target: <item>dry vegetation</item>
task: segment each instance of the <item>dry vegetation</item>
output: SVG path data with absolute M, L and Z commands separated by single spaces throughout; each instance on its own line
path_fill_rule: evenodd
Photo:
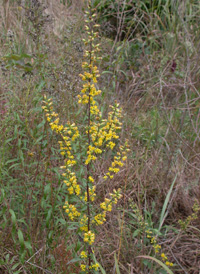
M 116 1 L 115 11 L 107 9 L 112 16 L 108 18 L 99 10 L 101 54 L 103 58 L 99 65 L 101 73 L 100 87 L 102 91 L 101 107 L 106 112 L 109 105 L 118 100 L 123 108 L 123 132 L 122 141 L 128 138 L 131 149 L 126 166 L 116 177 L 112 186 L 122 187 L 124 195 L 116 208 L 109 216 L 105 225 L 99 229 L 95 247 L 96 257 L 102 268 L 102 273 L 152 274 L 167 273 L 153 258 L 163 261 L 159 254 L 164 253 L 174 265 L 170 268 L 173 274 L 200 274 L 200 222 L 199 218 L 200 204 L 200 61 L 200 2 L 185 0 L 172 10 L 168 9 L 166 3 L 163 13 L 159 15 L 138 5 L 134 6 L 135 1 L 129 1 L 133 7 L 134 15 L 130 25 L 125 21 L 130 15 L 123 7 L 124 1 Z M 41 107 L 44 93 L 52 97 L 57 111 L 63 122 L 70 120 L 80 124 L 82 118 L 77 106 L 76 97 L 80 90 L 81 82 L 78 75 L 82 71 L 83 45 L 81 40 L 84 36 L 83 17 L 84 0 L 67 1 L 65 6 L 59 0 L 23 1 L 1 0 L 0 13 L 0 41 L 1 45 L 0 58 L 0 129 L 1 133 L 0 144 L 0 273 L 61 273 L 81 273 L 78 264 L 73 258 L 76 251 L 80 249 L 82 240 L 70 233 L 71 226 L 62 208 L 66 194 L 65 186 L 62 182 L 59 167 L 62 163 L 56 136 L 52 133 L 46 121 Z M 147 238 L 148 230 L 152 232 L 161 248 L 160 253 L 156 253 L 153 245 Z M 102 185 L 99 189 L 97 202 L 110 190 L 110 186 Z M 96 166 L 97 174 L 105 166 Z M 139 256 L 152 256 L 149 259 Z

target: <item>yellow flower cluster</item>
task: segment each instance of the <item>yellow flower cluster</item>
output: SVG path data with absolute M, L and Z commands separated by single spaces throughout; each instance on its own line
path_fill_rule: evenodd
M 86 265 L 85 264 L 81 264 L 80 266 L 82 271 L 86 272 L 84 271 L 86 271 Z
M 94 223 L 97 225 L 102 225 L 106 220 L 106 211 L 103 211 L 103 213 L 97 214 L 92 221 Z
M 173 266 L 173 263 L 169 262 L 167 256 L 163 253 L 161 253 L 161 257 L 163 261 L 164 261 L 167 266 Z
M 99 267 L 99 264 L 97 262 L 96 264 L 92 264 L 90 268 L 91 269 L 93 269 L 97 271 Z
M 114 160 L 111 164 L 111 165 L 108 170 L 108 171 L 104 177 L 104 179 L 108 179 L 107 178 L 113 179 L 115 173 L 116 174 L 120 171 L 120 167 L 122 167 L 124 166 L 124 162 L 127 158 L 127 156 L 126 155 L 129 150 L 127 141 L 126 141 L 124 146 L 119 146 L 120 152 L 117 152 L 117 156 L 114 156 Z
M 68 188 L 68 191 L 70 195 L 73 195 L 74 194 L 78 196 L 81 194 L 81 189 L 79 184 L 78 186 L 77 179 L 75 173 L 70 171 L 67 167 L 67 162 L 65 166 L 62 166 L 59 168 L 64 169 L 64 173 L 62 173 L 63 178 L 63 182 L 65 183 Z
M 104 202 L 101 203 L 100 206 L 103 210 L 103 212 L 96 215 L 94 217 L 92 221 L 95 225 L 102 225 L 106 220 L 106 212 L 111 211 L 112 209 L 112 205 L 117 203 L 117 201 L 123 196 L 120 194 L 121 190 L 120 189 L 116 190 L 114 188 L 113 193 L 110 193 L 110 199 L 106 198 L 105 197 Z
M 75 206 L 71 204 L 70 204 L 66 201 L 64 206 L 62 207 L 64 208 L 66 213 L 67 213 L 69 218 L 72 220 L 73 220 L 80 216 L 80 212 L 78 212 Z
M 79 76 L 83 79 L 81 80 L 87 83 L 83 84 L 83 88 L 80 95 L 78 95 L 78 99 L 79 99 L 78 103 L 84 105 L 89 103 L 90 105 L 90 114 L 93 115 L 98 115 L 99 111 L 99 110 L 94 99 L 94 97 L 100 94 L 102 90 L 97 90 L 94 84 L 97 83 L 97 79 L 100 75 L 99 76 L 99 71 L 96 65 L 95 66 L 95 62 L 97 59 L 96 54 L 99 50 L 98 45 L 92 48 L 94 49 L 89 51 L 86 50 L 84 55 L 85 57 L 89 57 L 89 62 L 86 62 L 86 61 L 82 63 L 82 68 L 84 69 L 84 73 Z M 89 30 L 89 26 L 86 26 L 86 30 L 88 35 L 88 41 L 84 40 L 85 45 L 91 44 L 95 38 L 96 36 L 97 38 L 97 32 L 92 31 L 94 30 Z
M 153 236 L 152 235 L 152 231 L 148 230 L 146 230 L 147 238 L 149 238 L 152 246 L 153 246 L 155 253 L 159 253 L 159 252 L 161 248 L 161 247 L 158 243 L 157 245 L 157 241 L 155 237 Z
M 101 203 L 100 206 L 103 210 L 107 211 L 111 211 L 112 209 L 112 203 L 110 199 L 106 198 L 105 197 L 105 202 Z
M 95 194 L 96 186 L 93 186 L 91 189 L 89 186 L 89 191 L 90 201 L 94 202 L 93 201 L 95 200 L 96 192 Z M 87 192 L 85 192 L 85 194 L 84 201 L 87 202 L 88 201 L 87 196 Z
M 87 255 L 85 251 L 82 251 L 80 254 L 81 258 L 87 258 Z
M 85 273 L 92 273 L 98 270 L 99 264 L 92 261 L 91 246 L 95 240 L 95 234 L 93 231 L 93 226 L 102 225 L 106 220 L 106 216 L 107 212 L 111 211 L 113 206 L 121 198 L 120 189 L 116 190 L 110 193 L 110 197 L 105 199 L 100 205 L 100 212 L 93 212 L 92 202 L 96 199 L 96 175 L 93 179 L 93 168 L 92 164 L 97 158 L 101 154 L 107 150 L 114 150 L 119 144 L 119 137 L 118 133 L 121 128 L 120 118 L 122 117 L 120 108 L 117 102 L 110 108 L 107 119 L 103 119 L 96 97 L 102 93 L 97 87 L 97 79 L 100 75 L 95 62 L 99 59 L 96 54 L 99 50 L 99 45 L 95 45 L 94 41 L 98 34 L 93 28 L 99 27 L 95 22 L 95 16 L 92 12 L 91 4 L 89 0 L 89 11 L 86 11 L 87 19 L 85 20 L 87 37 L 84 41 L 85 46 L 88 46 L 88 50 L 85 50 L 84 56 L 87 60 L 82 63 L 83 72 L 80 76 L 83 82 L 83 86 L 78 98 L 78 103 L 83 105 L 86 110 L 87 123 L 86 130 L 82 131 L 84 137 L 79 139 L 83 143 L 75 142 L 79 136 L 79 131 L 75 124 L 68 122 L 65 126 L 61 124 L 58 114 L 53 111 L 52 100 L 45 97 L 43 109 L 46 114 L 46 118 L 52 130 L 59 134 L 62 139 L 58 142 L 60 147 L 60 153 L 64 159 L 64 163 L 61 167 L 63 181 L 67 187 L 68 194 L 74 196 L 69 199 L 70 202 L 66 201 L 63 207 L 70 220 L 75 221 L 78 225 L 78 232 L 82 232 L 87 252 L 83 251 L 79 254 L 85 263 L 80 264 L 81 270 Z M 127 145 L 119 147 L 120 152 L 114 155 L 114 159 L 106 174 L 106 178 L 112 178 L 114 174 L 118 173 L 123 166 L 126 159 Z M 76 157 L 76 148 L 83 144 L 83 153 L 81 157 Z M 85 173 L 80 170 L 78 164 L 85 164 Z M 81 184 L 77 181 L 80 180 Z M 84 189 L 84 192 L 80 192 Z
M 69 122 L 64 126 L 61 124 L 57 113 L 54 113 L 52 103 L 53 105 L 52 99 L 47 99 L 45 95 L 43 103 L 46 104 L 42 107 L 46 114 L 47 120 L 52 130 L 61 135 L 62 141 L 58 141 L 60 148 L 60 154 L 65 156 L 64 165 L 60 168 L 64 170 L 62 174 L 64 183 L 66 184 L 67 188 L 69 194 L 79 196 L 81 193 L 81 189 L 79 184 L 77 183 L 77 179 L 75 173 L 70 170 L 76 163 L 72 151 L 72 143 L 79 137 L 79 133 L 78 129 L 74 123 Z M 64 206 L 66 212 L 71 220 L 77 219 L 80 215 L 80 213 L 74 205 L 70 204 L 70 206 L 67 201 Z
M 101 147 L 106 142 L 106 146 L 112 150 L 115 146 L 116 145 L 114 141 L 115 140 L 119 138 L 120 137 L 116 134 L 117 130 L 121 129 L 121 123 L 118 118 L 121 118 L 121 110 L 118 103 L 115 103 L 115 105 L 109 107 L 113 110 L 108 114 L 108 119 L 104 119 L 98 122 L 97 121 L 93 122 L 91 122 L 90 131 L 91 136 L 94 146 L 99 147 Z M 97 120 L 101 119 L 100 118 L 99 116 Z
M 89 268 L 90 270 L 95 269 L 93 270 L 97 271 L 99 267 L 99 265 L 97 262 L 96 264 L 92 264 Z M 86 266 L 85 264 L 81 264 L 80 266 L 82 271 L 83 271 L 87 273 L 89 272 L 86 272 Z
M 153 246 L 155 253 L 159 253 L 161 249 L 161 247 L 158 243 L 157 245 L 157 241 L 156 237 L 153 236 L 152 233 L 153 235 L 152 231 L 151 231 L 147 229 L 146 231 L 147 235 L 147 238 L 149 238 L 152 246 Z M 160 255 L 162 259 L 168 267 L 169 266 L 173 266 L 173 263 L 169 262 L 167 256 L 163 253 L 160 254 Z
M 198 217 L 198 212 L 200 212 L 200 206 L 198 202 L 196 201 L 195 201 L 192 208 L 193 212 L 193 213 L 186 218 L 186 220 L 182 221 L 183 220 L 179 220 L 178 222 L 181 227 L 182 230 L 186 230 L 192 221 L 196 220 Z
M 46 105 L 42 107 L 46 114 L 47 120 L 48 121 L 50 126 L 53 131 L 56 131 L 56 133 L 59 133 L 63 140 L 58 142 L 60 146 L 60 154 L 64 156 L 65 156 L 65 160 L 67 167 L 72 166 L 76 164 L 76 161 L 75 161 L 71 151 L 72 150 L 71 143 L 75 141 L 79 136 L 79 132 L 78 129 L 75 124 L 70 124 L 69 121 L 65 127 L 61 124 L 59 124 L 59 121 L 58 114 L 53 111 L 52 103 L 53 105 L 52 99 L 46 99 L 46 96 L 44 96 L 45 101 L 44 99 L 43 103 Z
M 86 242 L 90 245 L 92 245 L 94 243 L 95 239 L 95 234 L 91 231 L 87 231 L 89 232 L 84 233 L 84 242 Z
M 132 208 L 135 215 L 138 221 L 139 225 L 141 229 L 141 231 L 145 231 L 147 239 L 149 239 L 151 244 L 153 248 L 155 253 L 159 256 L 160 256 L 163 261 L 164 261 L 166 265 L 171 266 L 173 266 L 173 263 L 169 262 L 166 255 L 164 253 L 160 253 L 161 251 L 161 244 L 160 246 L 157 242 L 157 238 L 153 235 L 153 232 L 149 229 L 147 228 L 148 224 L 148 223 L 145 222 L 143 216 L 140 211 L 137 204 L 130 204 L 131 208 Z
M 121 189 L 116 190 L 118 191 L 114 190 L 113 189 L 113 193 L 110 193 L 110 195 L 111 199 L 105 198 L 103 203 L 100 204 L 100 206 L 105 212 L 107 211 L 111 211 L 112 209 L 112 205 L 117 203 L 118 199 L 119 199 L 123 196 L 120 194 L 121 190 Z
M 88 177 L 89 182 L 95 183 L 94 182 L 94 178 L 91 176 Z
M 79 222 L 80 226 L 80 230 L 83 231 L 89 232 L 88 231 L 88 218 L 85 213 L 82 218 L 81 218 Z
M 87 155 L 88 155 L 86 160 L 85 162 L 86 166 L 88 164 L 92 161 L 96 160 L 97 159 L 96 154 L 101 154 L 102 152 L 102 150 L 93 146 L 89 145 L 88 148 Z

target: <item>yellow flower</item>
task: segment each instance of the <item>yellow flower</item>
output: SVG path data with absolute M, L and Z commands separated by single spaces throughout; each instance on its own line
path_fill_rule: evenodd
M 162 252 L 161 257 L 165 260 L 167 260 L 167 256 L 163 253 Z
M 83 258 L 87 258 L 87 255 L 85 251 L 82 251 L 80 255 L 82 259 Z
M 85 233 L 84 236 L 84 242 L 88 242 L 89 245 L 92 245 L 94 242 L 95 238 L 95 234 L 90 231 L 89 231 Z
M 168 261 L 167 261 L 164 263 L 168 266 L 173 266 L 173 263 L 172 263 Z
M 94 180 L 92 176 L 88 176 L 90 177 L 88 178 L 90 182 L 94 182 Z
M 95 190 L 96 190 L 96 186 L 91 187 L 93 188 L 89 188 L 89 191 L 90 201 L 94 201 L 96 195 Z M 85 197 L 84 199 L 87 203 L 87 192 L 85 192 Z
M 96 223 L 96 225 L 102 225 L 106 220 L 106 211 L 102 211 L 104 212 L 102 214 L 98 214 L 95 216 L 93 221 L 91 222 Z
M 80 266 L 82 271 L 85 271 L 86 269 L 86 265 L 82 264 Z
M 70 204 L 66 201 L 64 206 L 62 207 L 64 208 L 66 213 L 67 213 L 69 218 L 72 220 L 73 220 L 78 217 L 80 216 L 80 212 L 78 212 L 75 206 Z
M 99 267 L 99 264 L 97 262 L 96 264 L 92 264 L 92 268 L 95 268 L 93 269 L 97 271 Z
M 85 231 L 88 232 L 88 217 L 84 214 L 80 221 L 80 229 L 81 231 Z

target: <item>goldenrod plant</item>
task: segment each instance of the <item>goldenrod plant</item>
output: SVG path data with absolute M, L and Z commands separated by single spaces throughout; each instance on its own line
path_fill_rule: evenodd
M 193 212 L 192 214 L 188 216 L 185 220 L 179 220 L 178 222 L 181 228 L 181 230 L 186 231 L 188 230 L 186 229 L 190 226 L 191 222 L 192 222 L 198 219 L 198 214 L 200 211 L 200 206 L 197 200 L 194 203 L 192 208 Z
M 152 246 L 153 250 L 153 257 L 146 256 L 149 258 L 147 259 L 152 259 L 154 258 L 157 263 L 161 262 L 160 265 L 165 269 L 169 270 L 168 267 L 171 267 L 174 265 L 173 263 L 169 261 L 168 257 L 166 255 L 162 250 L 162 248 L 160 244 L 158 242 L 158 235 L 156 235 L 155 230 L 153 227 L 149 227 L 149 225 L 148 223 L 143 216 L 143 214 L 141 213 L 139 208 L 137 204 L 130 204 L 130 206 L 132 209 L 137 222 L 138 222 L 138 231 L 140 231 L 142 238 L 147 240 L 147 244 L 149 244 Z M 138 256 L 140 257 L 144 257 L 145 259 L 145 256 Z M 163 266 L 163 264 L 166 265 L 167 267 Z
M 100 110 L 97 97 L 102 92 L 96 88 L 97 79 L 100 75 L 96 63 L 99 58 L 97 55 L 99 50 L 99 45 L 95 43 L 95 39 L 99 36 L 95 30 L 100 26 L 95 23 L 95 11 L 92 7 L 89 0 L 85 16 L 85 27 L 87 38 L 82 40 L 85 44 L 84 61 L 82 64 L 83 72 L 80 76 L 83 82 L 83 87 L 78 97 L 78 103 L 83 110 L 84 116 L 83 123 L 79 126 L 69 122 L 65 126 L 60 122 L 59 115 L 53 111 L 53 100 L 45 97 L 43 109 L 46 113 L 46 117 L 52 130 L 56 132 L 60 137 L 59 143 L 60 147 L 60 153 L 64 159 L 64 163 L 61 167 L 63 181 L 66 185 L 68 193 L 64 207 L 70 221 L 76 224 L 76 232 L 83 240 L 83 246 L 79 255 L 81 259 L 80 266 L 82 273 L 94 273 L 98 270 L 99 266 L 93 254 L 93 247 L 95 240 L 95 227 L 103 224 L 106 220 L 106 216 L 122 196 L 121 189 L 113 189 L 113 192 L 101 202 L 99 206 L 95 206 L 95 200 L 97 196 L 99 183 L 107 183 L 113 180 L 114 177 L 120 170 L 127 158 L 128 144 L 120 145 L 119 135 L 122 125 L 119 119 L 122 117 L 121 110 L 117 101 L 110 109 L 107 119 L 103 118 L 103 114 Z M 103 156 L 111 157 L 110 165 L 105 173 L 98 176 L 95 172 L 95 165 L 97 161 L 104 161 Z M 81 158 L 77 151 L 77 147 L 81 148 Z

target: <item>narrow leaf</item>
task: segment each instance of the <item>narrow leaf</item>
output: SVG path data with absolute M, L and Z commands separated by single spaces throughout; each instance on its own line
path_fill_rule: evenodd
M 120 273 L 118 262 L 116 255 L 116 253 L 114 253 L 115 266 L 116 272 L 117 274 L 121 274 Z
M 166 211 L 169 201 L 174 185 L 177 177 L 177 175 L 176 175 L 172 183 L 168 193 L 166 197 L 165 201 L 163 205 L 162 211 L 160 217 L 159 223 L 159 227 L 158 232 L 159 232 L 164 222 L 164 221 L 168 214 L 168 212 Z

